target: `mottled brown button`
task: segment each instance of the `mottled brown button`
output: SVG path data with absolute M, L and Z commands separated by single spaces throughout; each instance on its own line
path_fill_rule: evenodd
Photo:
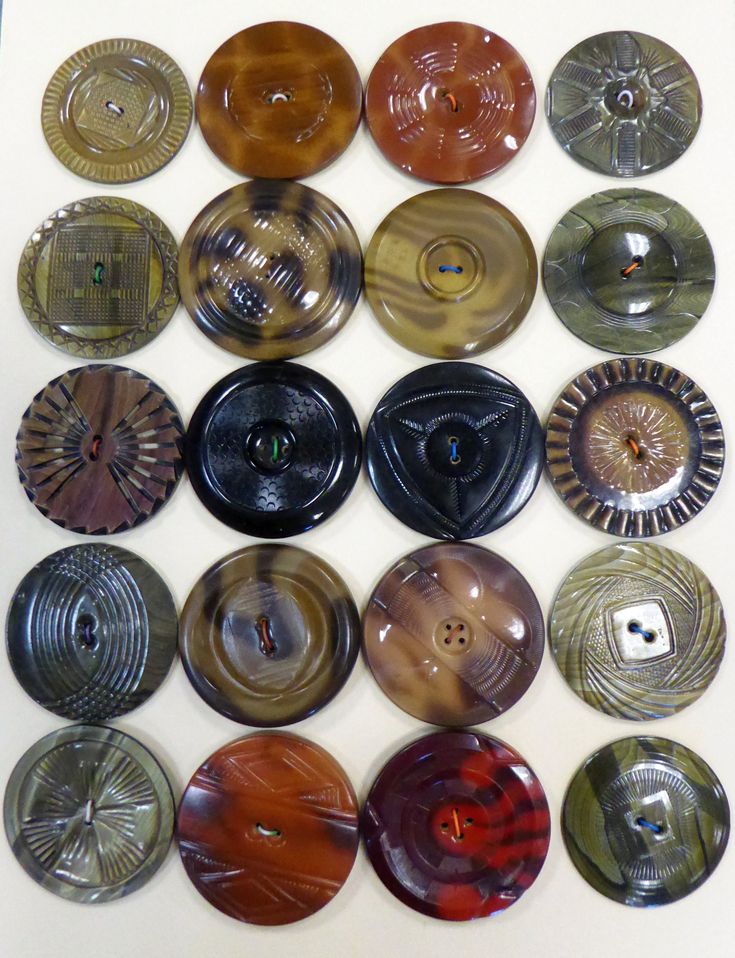
M 16 461 L 22 486 L 32 503 L 50 520 L 71 531 L 93 535 L 120 532 L 142 523 L 157 511 L 171 496 L 182 470 L 183 427 L 178 414 L 170 399 L 155 383 L 129 368 L 110 365 L 92 365 L 73 369 L 48 383 L 35 397 L 24 414 L 17 436 Z
M 327 166 L 345 150 L 357 130 L 362 110 L 362 84 L 352 58 L 331 36 L 311 26 L 286 20 L 257 24 L 234 35 L 215 51 L 203 70 L 196 96 L 197 119 L 209 148 L 224 162 L 238 172 L 252 177 L 297 178 L 308 176 Z

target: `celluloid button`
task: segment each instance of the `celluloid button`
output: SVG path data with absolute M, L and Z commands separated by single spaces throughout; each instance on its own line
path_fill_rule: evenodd
M 626 543 L 611 545 L 580 562 L 564 581 L 556 597 L 549 624 L 551 647 L 560 671 L 572 690 L 584 701 L 600 711 L 623 719 L 644 720 L 660 718 L 676 713 L 698 699 L 716 677 L 725 649 L 726 626 L 720 598 L 705 574 L 685 556 L 650 543 Z
M 140 205 L 118 197 L 94 197 L 69 204 L 50 215 L 32 234 L 23 251 L 18 268 L 18 291 L 22 308 L 34 328 L 49 342 L 74 356 L 105 360 L 122 356 L 147 344 L 164 328 L 173 315 L 179 302 L 177 245 L 170 231 L 154 213 Z
M 620 903 L 635 906 L 663 905 L 684 897 L 701 885 L 716 868 L 727 846 L 730 828 L 729 804 L 722 785 L 711 768 L 696 753 L 673 741 L 655 737 L 630 737 L 607 745 L 589 757 L 573 778 L 565 797 L 562 816 L 562 833 L 569 855 L 581 875 L 596 891 Z
M 47 735 L 29 749 L 13 769 L 5 791 L 4 806 L 5 831 L 15 857 L 34 881 L 61 897 L 82 903 L 99 903 L 124 897 L 148 882 L 166 858 L 173 834 L 175 809 L 171 789 L 165 773 L 153 755 L 134 738 L 113 729 L 91 725 L 73 725 Z
M 546 112 L 553 133 L 564 150 L 583 166 L 604 174 L 629 177 L 650 173 L 668 166 L 688 148 L 699 127 L 702 105 L 698 82 L 689 64 L 671 47 L 656 38 L 640 33 L 616 31 L 593 36 L 576 45 L 558 62 L 547 87 Z
M 479 26 L 461 22 L 446 22 L 419 27 L 400 37 L 386 50 L 373 68 L 366 88 L 365 107 L 369 129 L 383 155 L 404 171 L 425 180 L 449 184 L 475 180 L 496 171 L 510 161 L 524 144 L 535 118 L 536 98 L 531 72 L 517 50 L 501 37 Z
M 260 727 L 285 725 L 302 720 L 327 704 L 342 688 L 354 666 L 359 646 L 359 615 L 348 587 L 335 570 L 323 560 L 300 548 L 271 544 L 251 546 L 227 556 L 206 571 L 194 587 L 183 609 L 181 625 L 181 657 L 191 683 L 207 704 L 232 720 Z
M 571 208 L 553 230 L 544 257 L 543 275 L 546 292 L 557 315 L 576 336 L 594 346 L 612 352 L 633 354 L 661 349 L 679 340 L 695 326 L 710 302 L 714 288 L 715 264 L 711 245 L 699 222 L 683 207 L 667 197 L 649 191 L 627 188 L 596 193 Z
M 196 96 L 196 116 L 207 144 L 220 159 L 239 173 L 252 177 L 301 178 L 317 172 L 337 158 L 351 142 L 359 124 L 362 110 L 362 85 L 358 71 L 345 49 L 325 32 L 301 23 L 277 21 L 257 24 L 232 36 L 213 54 L 203 70 Z
M 169 589 L 155 570 L 138 555 L 116 546 L 96 543 L 67 547 L 43 559 L 23 578 L 12 599 L 6 628 L 8 656 L 14 673 L 26 692 L 43 707 L 68 719 L 99 722 L 125 714 L 147 700 L 160 686 L 170 669 L 177 647 L 177 612 Z
M 107 183 L 126 183 L 141 179 L 157 171 L 170 161 L 183 145 L 191 124 L 193 109 L 188 83 L 179 67 L 167 54 L 153 45 L 137 40 L 119 38 L 96 42 L 78 51 L 59 67 L 45 91 L 42 107 L 42 127 L 48 144 L 58 159 L 74 173 L 91 180 Z
M 367 661 L 380 687 L 396 705 L 420 720 L 437 725 L 472 725 L 490 720 L 510 708 L 525 693 L 538 672 L 544 648 L 544 621 L 540 606 L 528 582 L 509 562 L 482 547 L 466 543 L 439 543 L 406 555 L 383 576 L 369 600 L 363 623 L 364 647 Z
M 44 516 L 70 531 L 92 535 L 117 533 L 138 525 L 157 512 L 173 493 L 183 468 L 183 429 L 178 413 L 167 395 L 152 381 L 128 368 L 111 365 L 91 365 L 71 370 L 53 380 L 37 394 L 23 416 L 17 436 L 16 460 L 20 481 L 29 499 Z
M 489 349 L 506 339 L 525 317 L 533 299 L 537 282 L 537 264 L 532 242 L 519 220 L 505 206 L 475 191 L 448 188 L 428 191 L 412 197 L 390 212 L 373 235 L 365 258 L 365 283 L 368 302 L 383 328 L 403 346 L 425 355 L 441 358 L 463 358 Z
M 418 912 L 437 918 L 459 921 L 492 915 L 512 905 L 536 880 L 548 851 L 550 831 L 549 809 L 541 783 L 520 754 L 500 741 L 470 730 L 435 732 L 415 741 L 394 755 L 377 776 L 363 809 L 362 828 L 369 859 L 382 882 L 401 901 Z
M 199 403 L 187 431 L 187 467 L 194 490 L 207 509 L 221 521 L 235 529 L 258 537 L 279 538 L 304 532 L 330 517 L 348 496 L 359 474 L 362 452 L 362 438 L 358 422 L 346 398 L 326 377 L 295 363 L 255 363 L 238 370 L 216 383 Z
M 253 359 L 280 359 L 298 356 L 323 344 L 338 332 L 350 316 L 359 297 L 362 281 L 362 255 L 358 237 L 344 213 L 327 197 L 303 185 L 275 180 L 255 180 L 232 188 L 211 201 L 193 221 L 183 241 L 180 260 L 180 286 L 183 303 L 200 330 L 223 349 Z
M 513 518 L 533 495 L 543 467 L 543 434 L 537 417 L 527 398 L 514 384 L 490 369 L 471 363 L 452 362 L 428 365 L 403 377 L 382 397 L 371 418 L 366 439 L 367 466 L 372 484 L 383 504 L 406 525 L 432 538 L 465 539 L 487 534 Z
M 259 925 L 284 925 L 308 917 L 329 903 L 347 880 L 356 856 L 358 843 L 358 806 L 354 791 L 342 768 L 324 749 L 304 739 L 285 733 L 258 733 L 235 741 L 213 753 L 195 772 L 184 793 L 178 812 L 178 843 L 183 864 L 196 889 L 214 906 L 232 918 Z
M 644 358 L 613 359 L 588 369 L 567 385 L 554 404 L 547 426 L 547 464 L 554 488 L 563 501 L 581 518 L 604 531 L 623 537 L 646 537 L 664 533 L 687 522 L 701 511 L 715 492 L 723 471 L 725 451 L 722 426 L 716 411 L 703 391 L 685 374 L 662 363 Z

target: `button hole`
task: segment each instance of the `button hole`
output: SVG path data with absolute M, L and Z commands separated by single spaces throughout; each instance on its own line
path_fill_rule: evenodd
M 115 103 L 111 100 L 105 102 L 105 108 L 114 114 L 119 117 L 121 117 L 124 115 L 125 111 L 123 107 Z
M 94 462 L 98 461 L 101 449 L 104 439 L 100 434 L 93 435 L 93 437 L 89 454 L 89 459 Z
M 281 837 L 282 833 L 278 828 L 270 828 L 259 822 L 255 826 L 257 832 L 264 837 L 273 838 Z
M 84 816 L 84 821 L 86 825 L 91 825 L 93 821 L 95 814 L 95 804 L 94 799 L 91 798 L 86 801 Z

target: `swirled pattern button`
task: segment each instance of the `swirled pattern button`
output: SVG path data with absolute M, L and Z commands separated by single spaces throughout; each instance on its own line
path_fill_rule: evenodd
M 722 476 L 725 452 L 722 423 L 706 394 L 685 374 L 662 363 L 642 358 L 613 359 L 588 369 L 567 385 L 556 401 L 548 420 L 546 446 L 548 467 L 554 488 L 562 500 L 581 518 L 604 531 L 623 537 L 643 537 L 661 534 L 679 526 L 696 516 L 712 497 Z
M 705 574 L 682 554 L 648 543 L 625 543 L 611 545 L 580 562 L 564 581 L 556 597 L 550 620 L 550 644 L 558 666 L 571 689 L 583 700 L 602 712 L 621 718 L 647 721 L 676 713 L 698 699 L 716 677 L 725 649 L 725 618 L 719 597 Z
M 576 45 L 559 61 L 552 74 L 547 91 L 546 111 L 553 134 L 566 152 L 583 166 L 604 174 L 629 177 L 651 173 L 669 165 L 689 147 L 699 127 L 702 109 L 700 89 L 691 67 L 674 49 L 660 40 L 642 33 L 615 31 L 593 36 Z
M 327 197 L 301 184 L 262 179 L 238 185 L 212 200 L 193 221 L 182 243 L 179 279 L 183 303 L 200 330 L 223 349 L 253 359 L 281 359 L 297 356 L 324 344 L 344 326 L 359 297 L 362 281 L 362 255 L 358 239 L 346 215 Z
M 373 68 L 366 88 L 365 107 L 369 130 L 383 154 L 399 168 L 424 180 L 447 184 L 473 181 L 498 170 L 513 159 L 528 137 L 535 116 L 536 98 L 531 72 L 517 50 L 502 38 L 480 26 L 461 22 L 445 22 L 420 27 L 403 35 L 389 46 Z
M 611 899 L 632 906 L 666 905 L 691 893 L 707 879 L 719 863 L 727 845 L 730 828 L 729 804 L 722 785 L 710 766 L 690 749 L 668 739 L 641 736 L 623 739 L 606 746 L 590 756 L 574 776 L 565 797 L 562 818 L 562 833 L 570 858 L 584 879 L 597 891 Z
M 520 754 L 496 739 L 472 731 L 452 731 L 429 734 L 396 753 L 377 776 L 362 812 L 363 831 L 368 857 L 384 885 L 401 901 L 418 912 L 437 918 L 460 921 L 496 914 L 513 904 L 535 881 L 543 865 L 549 845 L 550 827 L 549 811 L 542 784 Z
M 342 768 L 324 749 L 302 738 L 283 733 L 258 733 L 235 741 L 215 752 L 196 770 L 183 795 L 178 814 L 179 849 L 186 872 L 200 894 L 215 907 L 234 919 L 260 925 L 281 925 L 296 922 L 319 911 L 333 899 L 348 878 L 356 856 L 358 843 L 358 811 L 356 795 Z
M 400 560 L 384 575 L 370 598 L 363 623 L 364 647 L 368 663 L 381 688 L 400 708 L 423 721 L 438 725 L 473 725 L 490 720 L 513 706 L 526 691 L 537 674 L 544 648 L 544 622 L 540 606 L 528 582 L 509 562 L 482 547 L 466 543 L 440 543 L 412 552 Z
M 546 292 L 557 315 L 576 336 L 594 346 L 613 352 L 633 354 L 661 349 L 684 337 L 703 316 L 714 291 L 715 263 L 712 248 L 699 222 L 681 205 L 661 194 L 635 189 L 615 189 L 592 195 L 569 210 L 554 229 L 545 252 L 543 272 Z
M 277 21 L 257 24 L 234 35 L 216 50 L 204 68 L 196 94 L 196 116 L 208 146 L 221 160 L 240 173 L 252 177 L 301 178 L 317 172 L 337 158 L 351 142 L 359 124 L 362 108 L 362 85 L 358 71 L 345 49 L 326 33 L 303 23 Z
M 177 485 L 183 466 L 183 428 L 178 414 L 170 399 L 155 383 L 129 368 L 110 365 L 92 365 L 74 369 L 53 380 L 37 394 L 24 414 L 17 436 L 16 461 L 22 486 L 31 502 L 48 519 L 74 532 L 96 535 L 122 532 L 147 520 L 165 504 Z
M 4 820 L 6 834 L 14 855 L 31 878 L 60 897 L 83 903 L 100 903 L 126 896 L 148 882 L 166 858 L 174 830 L 174 802 L 168 779 L 155 757 L 135 739 L 118 731 L 100 726 L 74 725 L 49 734 L 32 746 L 17 763 L 7 784 L 4 801 Z

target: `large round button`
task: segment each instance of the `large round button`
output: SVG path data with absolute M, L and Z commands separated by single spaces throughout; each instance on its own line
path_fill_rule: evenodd
M 543 435 L 538 419 L 527 398 L 515 385 L 497 373 L 479 365 L 457 362 L 434 364 L 418 369 L 397 382 L 381 399 L 372 416 L 367 433 L 366 448 L 368 470 L 373 487 L 385 506 L 409 527 L 434 538 L 465 539 L 487 534 L 513 518 L 533 494 L 543 467 Z
M 73 355 L 93 359 L 107 359 L 122 356 L 147 344 L 164 328 L 174 314 L 179 301 L 177 274 L 178 254 L 176 242 L 165 224 L 151 211 L 140 205 L 118 197 L 94 197 L 63 206 L 40 224 L 25 245 L 18 268 L 18 291 L 22 308 L 33 326 L 47 341 Z
M 521 223 L 505 206 L 475 191 L 447 188 L 417 194 L 397 207 L 384 219 L 371 239 L 365 258 L 365 283 L 368 302 L 383 328 L 402 345 L 424 355 L 450 359 L 469 356 L 488 350 L 508 337 L 525 317 L 533 299 L 537 282 L 537 261 L 531 240 Z
M 200 894 L 226 915 L 245 922 L 262 925 L 284 925 L 308 917 L 328 904 L 346 881 L 354 863 L 358 844 L 358 809 L 356 796 L 342 768 L 324 749 L 304 739 L 283 733 L 261 733 L 239 739 L 213 753 L 195 772 L 184 793 L 178 812 L 178 835 L 181 858 L 188 875 Z
M 634 907 L 666 904 L 686 896 L 704 882 L 719 863 L 727 845 L 730 828 L 729 805 L 722 785 L 710 767 L 695 753 L 674 741 L 652 737 L 625 738 L 606 746 L 590 756 L 574 776 L 565 797 L 562 818 L 562 832 L 569 856 L 584 879 L 597 891 L 611 899 Z
M 375 780 L 363 810 L 363 830 L 368 856 L 381 881 L 397 898 L 420 913 L 448 920 L 467 920 L 497 913 L 515 903 L 537 878 L 547 854 L 550 832 L 549 809 L 541 783 L 520 754 L 496 739 L 469 730 L 433 733 L 403 748 L 389 760 Z
M 479 26 L 461 22 L 445 22 L 419 27 L 400 37 L 386 50 L 373 68 L 366 88 L 365 109 L 370 132 L 384 155 L 401 169 L 425 180 L 446 184 L 472 181 L 494 172 L 509 162 L 523 145 L 534 121 L 536 102 L 535 89 L 529 69 L 517 50 L 501 37 Z
M 538 670 L 544 650 L 544 622 L 540 606 L 528 582 L 510 563 L 484 548 L 466 543 L 441 543 L 407 554 L 384 575 L 369 600 L 363 624 L 364 646 L 368 663 L 381 688 L 400 708 L 424 722 L 439 725 L 473 725 L 490 720 L 514 705 L 530 686 Z
M 719 670 L 725 647 L 725 618 L 719 597 L 705 574 L 682 554 L 648 543 L 620 543 L 597 552 L 578 564 L 564 581 L 556 597 L 550 620 L 550 641 L 555 660 L 571 689 L 587 703 L 607 714 L 626 719 L 647 720 L 672 715 L 692 703 L 708 688 Z
M 240 531 L 260 537 L 275 538 L 301 533 L 324 521 L 336 511 L 349 494 L 359 474 L 362 446 L 360 427 L 346 398 L 329 380 L 314 371 L 293 363 L 256 363 L 240 369 L 218 382 L 203 398 L 192 417 L 187 435 L 187 465 L 192 484 L 201 501 L 219 520 Z
M 664 533 L 693 518 L 707 504 L 717 488 L 723 469 L 725 452 L 722 425 L 712 404 L 700 388 L 682 372 L 653 360 L 631 358 L 611 360 L 589 369 L 570 382 L 557 399 L 548 420 L 546 444 L 548 469 L 556 492 L 578 516 L 602 530 L 623 537 L 644 537 Z
M 346 215 L 327 197 L 301 184 L 262 179 L 238 185 L 212 200 L 193 221 L 182 243 L 180 262 L 180 286 L 183 303 L 201 331 L 225 350 L 253 359 L 279 359 L 297 356 L 322 345 L 339 331 L 351 314 L 358 299 L 362 282 L 362 256 L 359 241 Z
M 166 857 L 174 830 L 174 802 L 167 776 L 153 755 L 134 738 L 115 730 L 93 725 L 75 725 L 44 736 L 23 755 L 10 776 L 4 797 L 4 821 L 7 838 L 19 863 L 36 882 L 61 897 L 79 902 L 96 903 L 117 899 L 132 892 L 149 881 Z
M 42 126 L 47 142 L 58 159 L 74 173 L 91 180 L 108 183 L 125 183 L 135 181 L 154 173 L 170 161 L 183 145 L 189 130 L 193 112 L 191 95 L 187 81 L 177 64 L 163 51 L 145 42 L 123 38 L 99 41 L 81 49 L 62 64 L 51 79 L 44 95 L 42 109 Z
M 555 227 L 545 252 L 543 273 L 546 292 L 557 315 L 576 336 L 598 348 L 613 352 L 633 354 L 661 349 L 679 340 L 694 327 L 708 306 L 714 289 L 715 265 L 712 248 L 700 224 L 683 206 L 660 194 L 636 189 L 618 189 L 597 193 L 572 207 Z
M 197 119 L 209 148 L 224 162 L 238 172 L 253 177 L 299 178 L 309 176 L 331 163 L 347 148 L 357 130 L 362 110 L 362 84 L 353 61 L 341 45 L 322 31 L 301 23 L 278 21 L 258 24 L 233 35 L 212 56 L 203 70 L 196 96 Z
M 636 176 L 653 172 L 669 165 L 687 149 L 697 132 L 701 118 L 702 104 L 699 86 L 689 64 L 672 48 L 658 39 L 641 33 L 614 31 L 593 36 L 576 45 L 557 64 L 549 82 L 546 99 L 546 111 L 552 131 L 561 146 L 580 164 L 598 172 L 615 176 Z
M 22 486 L 31 502 L 50 520 L 72 531 L 85 534 L 109 534 L 124 531 L 145 521 L 166 502 L 175 489 L 183 467 L 183 428 L 178 414 L 170 399 L 155 383 L 129 368 L 110 365 L 92 365 L 74 369 L 53 380 L 37 394 L 24 414 L 17 436 L 16 461 Z

